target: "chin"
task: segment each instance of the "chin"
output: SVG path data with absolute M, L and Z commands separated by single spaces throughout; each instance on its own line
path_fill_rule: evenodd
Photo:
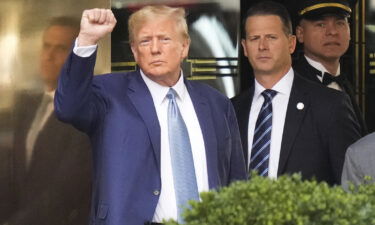
M 161 79 L 164 75 L 162 74 L 164 73 L 158 72 L 145 72 L 145 75 L 149 77 L 150 79 L 157 80 Z
M 327 59 L 335 60 L 340 58 L 344 53 L 341 54 L 337 53 L 334 54 L 330 53 L 331 54 L 326 54 L 324 57 Z
M 58 78 L 58 76 L 54 75 L 49 75 L 45 76 L 47 75 L 42 75 L 42 78 L 45 83 L 50 83 L 57 82 Z

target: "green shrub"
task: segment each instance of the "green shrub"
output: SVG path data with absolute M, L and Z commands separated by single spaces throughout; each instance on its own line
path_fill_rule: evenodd
M 184 212 L 184 216 L 186 225 L 302 225 L 371 225 L 375 224 L 375 185 L 371 184 L 361 186 L 357 189 L 352 188 L 350 193 L 346 192 L 340 187 L 330 187 L 325 182 L 320 183 L 313 181 L 302 181 L 299 175 L 287 176 L 283 176 L 275 180 L 253 175 L 251 181 L 242 181 L 233 183 L 231 186 L 223 188 L 217 191 L 206 192 L 201 194 L 202 202 L 190 202 L 192 207 Z M 176 225 L 176 221 L 168 221 L 166 225 Z

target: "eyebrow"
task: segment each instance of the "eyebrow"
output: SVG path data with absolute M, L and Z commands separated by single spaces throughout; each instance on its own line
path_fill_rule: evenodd
M 268 36 L 273 35 L 278 36 L 278 34 L 276 33 L 269 33 L 267 34 L 263 34 L 265 35 L 259 34 L 249 34 L 245 36 L 247 37 L 251 37 L 264 36 Z

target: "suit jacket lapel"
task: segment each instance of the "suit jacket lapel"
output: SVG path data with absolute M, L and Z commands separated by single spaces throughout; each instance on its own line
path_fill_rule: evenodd
M 217 148 L 216 131 L 215 133 L 214 125 L 212 119 L 212 115 L 208 100 L 204 95 L 200 93 L 200 90 L 194 87 L 190 82 L 185 80 L 185 83 L 192 101 L 195 110 L 201 129 L 205 145 L 206 156 L 209 187 L 211 188 L 218 187 L 219 181 L 217 170 L 218 161 Z
M 38 174 L 34 172 L 39 166 L 37 162 L 44 161 L 49 163 L 51 162 L 56 163 L 52 156 L 56 154 L 63 154 L 60 152 L 51 152 L 51 149 L 55 149 L 54 143 L 56 140 L 56 136 L 60 136 L 62 135 L 61 131 L 61 127 L 59 128 L 57 119 L 52 117 L 52 114 L 50 114 L 42 129 L 39 131 L 38 135 L 34 144 L 33 152 L 31 156 L 30 163 L 28 170 L 28 173 L 33 174 Z M 50 136 L 50 130 L 55 132 L 53 137 Z M 46 148 L 47 145 L 50 148 Z M 57 157 L 60 158 L 62 157 Z M 30 174 L 29 177 L 30 179 Z
M 303 75 L 310 80 L 311 80 L 317 83 L 322 83 L 317 76 L 319 75 L 317 74 L 321 74 L 321 71 L 318 70 L 314 67 L 309 64 L 306 59 L 305 56 L 301 56 L 302 58 L 299 63 L 301 65 L 298 65 L 301 70 L 302 70 L 304 74 Z
M 348 94 L 349 97 L 354 111 L 356 116 L 357 121 L 359 124 L 361 129 L 361 133 L 363 136 L 367 134 L 368 133 L 367 128 L 367 126 L 363 118 L 362 110 L 360 108 L 358 104 L 356 99 L 356 95 L 350 82 L 347 78 L 347 74 L 342 74 L 339 76 L 343 76 L 343 80 L 344 79 L 342 83 L 344 91 Z
M 286 164 L 290 153 L 295 141 L 296 137 L 299 132 L 302 122 L 309 107 L 310 102 L 308 97 L 304 90 L 304 85 L 300 82 L 302 78 L 301 79 L 295 71 L 295 74 L 291 92 L 290 95 L 285 121 L 281 146 L 279 163 L 278 172 L 278 176 L 283 173 Z M 299 106 L 297 109 L 297 104 Z
M 250 110 L 251 110 L 252 101 L 254 93 L 254 85 L 252 85 L 248 91 L 247 91 L 242 95 L 241 95 L 239 100 L 240 104 L 237 110 L 237 118 L 239 126 L 239 128 L 241 136 L 243 151 L 245 159 L 246 164 L 244 165 L 248 165 L 248 153 L 249 149 L 248 136 L 248 127 Z
M 26 183 L 27 176 L 26 159 L 26 142 L 28 133 L 43 96 L 43 94 L 38 94 L 34 96 L 27 95 L 20 97 L 22 102 L 17 103 L 15 111 L 16 111 L 16 115 L 17 125 L 15 129 L 16 135 L 15 133 L 14 161 L 15 165 L 14 166 L 14 170 L 16 174 L 16 178 L 17 185 L 22 186 Z
M 152 97 L 150 93 L 139 72 L 140 71 L 136 71 L 135 74 L 130 75 L 129 80 L 130 78 L 128 89 L 128 95 L 134 106 L 142 118 L 148 131 L 150 137 L 154 152 L 155 159 L 157 164 L 160 172 L 160 147 L 161 143 L 160 142 L 160 127 L 153 101 Z

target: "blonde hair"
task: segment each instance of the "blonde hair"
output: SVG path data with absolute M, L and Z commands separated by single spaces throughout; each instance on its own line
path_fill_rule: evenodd
M 136 32 L 147 22 L 155 19 L 155 17 L 163 17 L 168 18 L 175 21 L 176 27 L 179 33 L 181 32 L 182 37 L 189 40 L 188 28 L 187 23 L 185 17 L 185 12 L 184 8 L 179 7 L 175 8 L 163 5 L 155 5 L 153 6 L 146 6 L 137 11 L 130 16 L 128 22 L 129 39 L 130 43 L 133 43 L 135 36 Z

